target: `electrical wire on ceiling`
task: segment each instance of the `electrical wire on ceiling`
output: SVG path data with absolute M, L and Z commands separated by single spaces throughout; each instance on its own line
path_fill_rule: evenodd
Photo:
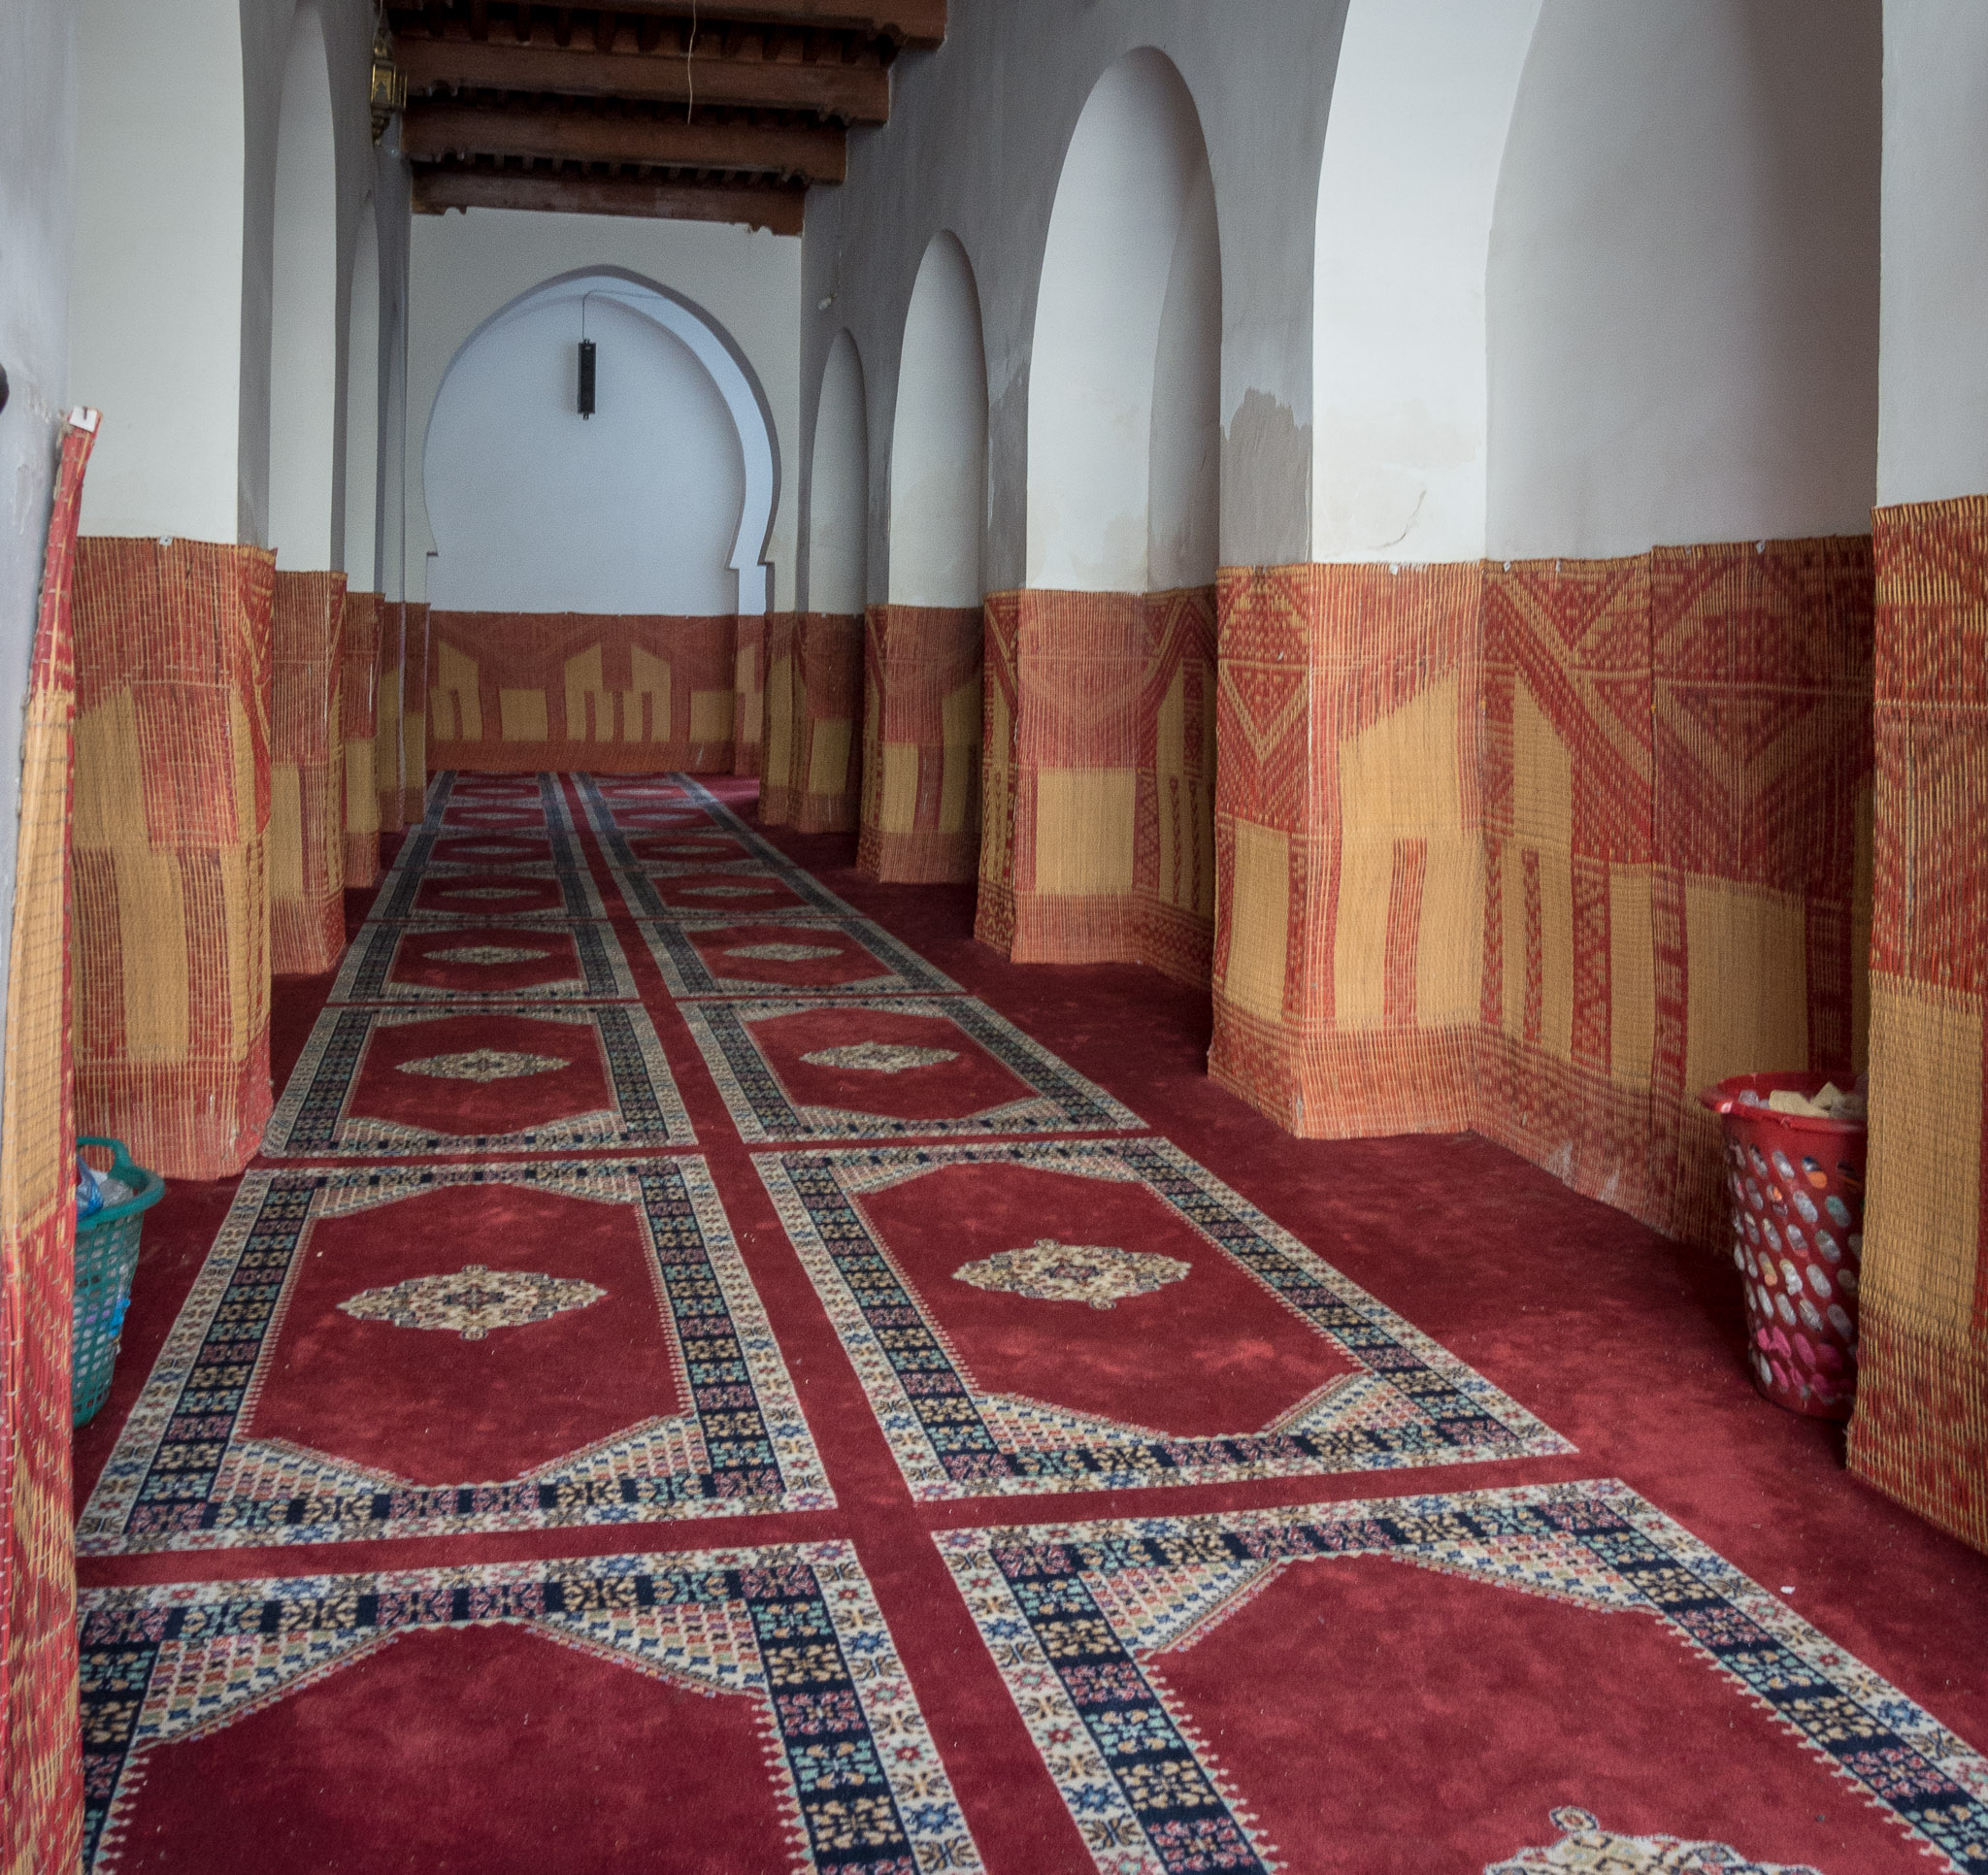
M 687 95 L 686 112 L 686 124 L 694 118 L 695 82 L 693 56 L 698 31 L 697 0 L 691 0 L 691 25 L 685 48 Z

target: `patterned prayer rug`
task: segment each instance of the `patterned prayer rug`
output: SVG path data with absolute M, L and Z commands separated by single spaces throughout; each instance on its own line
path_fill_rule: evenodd
M 845 905 L 803 874 L 762 871 L 752 875 L 718 868 L 675 869 L 658 866 L 645 869 L 614 863 L 611 868 L 613 881 L 634 916 L 663 919 L 717 913 L 780 913 L 809 909 L 846 913 Z
M 477 802 L 466 799 L 458 792 L 440 817 L 444 829 L 469 831 L 544 831 L 547 824 L 543 807 L 535 801 L 501 804 Z
M 632 1000 L 636 991 L 611 924 L 558 919 L 502 922 L 411 917 L 397 922 L 367 922 L 352 940 L 329 997 L 332 1003 L 504 1000 Z
M 1143 1129 L 1136 1115 L 973 998 L 794 999 L 688 1003 L 681 1009 L 742 1137 L 753 1143 L 908 1135 L 1011 1135 Z
M 759 914 L 810 909 L 850 918 L 855 915 L 847 905 L 749 828 L 706 790 L 686 777 L 686 793 L 694 797 L 698 814 L 679 825 L 646 819 L 633 834 L 620 822 L 621 809 L 605 798 L 594 776 L 574 776 L 588 820 L 629 908 L 639 918 L 671 919 L 707 914 Z M 762 869 L 757 874 L 736 873 L 721 866 L 709 871 L 684 870 L 678 861 L 643 858 L 668 842 L 670 833 L 722 833 L 740 852 Z
M 1425 1870 L 1754 1871 L 1928 1867 L 1988 1870 L 1988 1764 L 1936 1720 L 1620 1482 L 1605 1481 L 1191 1517 L 942 1531 L 935 1538 L 1097 1868 L 1112 1875 L 1182 1875 L 1189 1870 Z
M 722 1516 L 826 1507 L 834 1501 L 788 1375 L 703 1161 L 691 1159 L 249 1171 L 82 1519 L 78 1546 L 90 1555 L 351 1540 Z
M 1541 1457 L 1574 1449 L 1517 1403 L 1336 1270 L 1169 1143 L 1146 1139 L 854 1149 L 761 1156 L 756 1162 L 913 1494 L 921 1499 L 1210 1483 Z
M 87 1802 L 85 1866 L 97 1875 L 132 1868 L 210 1871 L 251 1865 L 244 1843 L 265 1845 L 264 1867 L 477 1869 L 484 1875 L 695 1867 L 885 1875 L 979 1868 L 980 1861 L 911 1687 L 850 1543 L 828 1543 L 86 1591 L 82 1601 L 83 1703 Z
M 438 863 L 486 870 L 537 863 L 557 863 L 562 857 L 551 834 L 540 831 L 515 833 L 503 831 L 462 832 L 445 831 L 428 841 L 427 857 Z
M 793 914 L 782 918 L 644 922 L 639 927 L 673 997 L 733 996 L 771 989 L 824 994 L 960 993 L 958 985 L 873 922 L 853 917 L 833 919 L 817 914 Z
M 648 1015 L 638 1003 L 575 1007 L 490 1007 L 464 1014 L 336 1004 L 321 1012 L 264 1136 L 263 1151 L 270 1157 L 664 1148 L 695 1143 L 695 1135 Z
M 414 871 L 396 872 L 382 887 L 368 917 L 374 921 L 398 920 L 420 915 L 446 915 L 496 919 L 510 916 L 558 914 L 577 919 L 603 918 L 606 910 L 590 873 L 582 869 L 560 869 L 552 865 L 523 866 L 504 872 L 430 864 Z

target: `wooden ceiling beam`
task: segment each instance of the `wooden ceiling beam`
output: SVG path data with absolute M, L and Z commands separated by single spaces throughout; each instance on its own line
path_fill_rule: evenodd
M 947 0 L 698 0 L 697 15 L 707 23 L 718 20 L 756 24 L 797 25 L 861 33 L 913 49 L 930 49 L 944 43 L 947 22 Z M 654 14 L 688 19 L 693 12 L 691 0 L 608 0 L 618 11 L 630 14 Z
M 700 49 L 694 56 L 622 49 L 612 53 L 543 44 L 519 45 L 465 38 L 425 39 L 407 34 L 395 42 L 395 61 L 415 97 L 436 87 L 645 100 L 688 106 L 692 100 L 709 106 L 806 113 L 852 123 L 884 123 L 889 114 L 889 73 L 885 67 L 751 59 L 727 60 Z
M 406 108 L 402 151 L 415 162 L 470 152 L 551 160 L 709 169 L 789 177 L 808 182 L 842 182 L 846 174 L 846 134 L 837 126 L 667 120 L 547 111 L 523 111 L 415 99 Z
M 810 27 L 857 33 L 911 49 L 930 49 L 944 43 L 947 25 L 947 0 L 605 0 L 601 13 L 700 20 L 705 27 L 730 22 L 750 24 Z M 463 0 L 434 0 L 440 6 L 460 6 Z
M 798 186 L 655 181 L 635 179 L 485 172 L 416 166 L 413 172 L 413 209 L 420 214 L 441 214 L 450 209 L 489 208 L 740 223 L 784 235 L 802 233 L 806 190 Z

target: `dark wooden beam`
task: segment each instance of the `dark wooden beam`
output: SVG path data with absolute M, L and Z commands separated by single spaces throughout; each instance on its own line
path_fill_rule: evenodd
M 634 179 L 466 171 L 417 166 L 413 170 L 413 207 L 417 214 L 440 214 L 451 209 L 489 208 L 740 223 L 784 235 L 802 233 L 806 190 L 798 186 L 651 181 Z
M 884 67 L 722 58 L 700 49 L 689 58 L 678 52 L 599 51 L 536 43 L 529 45 L 404 35 L 395 42 L 395 61 L 415 96 L 437 87 L 637 99 L 687 105 L 693 100 L 712 107 L 779 110 L 860 123 L 884 123 L 889 114 L 889 73 Z
M 944 43 L 947 22 L 947 0 L 877 0 L 871 5 L 858 0 L 698 0 L 696 15 L 707 24 L 716 21 L 800 26 L 856 32 L 913 49 L 933 49 Z M 694 14 L 691 0 L 610 0 L 615 11 L 632 15 L 652 15 L 688 19 Z
M 600 0 L 601 16 L 618 15 L 699 20 L 704 27 L 721 29 L 725 23 L 804 27 L 855 33 L 904 47 L 928 49 L 943 44 L 947 27 L 947 0 Z M 480 0 L 432 0 L 436 8 L 480 4 Z M 393 0 L 397 12 L 411 0 Z
M 402 153 L 418 162 L 466 152 L 548 160 L 707 169 L 788 177 L 809 182 L 843 182 L 846 173 L 846 132 L 835 126 L 668 120 L 588 115 L 582 112 L 520 111 L 414 98 L 405 112 Z

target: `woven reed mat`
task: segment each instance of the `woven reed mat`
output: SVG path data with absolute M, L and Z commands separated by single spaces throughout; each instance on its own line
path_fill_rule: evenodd
M 373 885 L 380 876 L 380 797 L 376 767 L 376 747 L 381 600 L 376 593 L 347 593 L 341 640 L 340 700 L 345 789 L 345 884 L 349 889 Z
M 271 960 L 275 971 L 314 974 L 333 968 L 345 946 L 345 779 L 341 692 L 346 578 L 341 572 L 277 573 L 272 619 L 272 802 L 269 837 Z
M 91 411 L 75 413 L 65 431 L 50 524 L 25 717 L 0 1129 L 0 1817 L 7 1870 L 71 1870 L 81 1857 L 83 1806 L 79 1712 L 70 1427 L 75 1224 L 71 1154 L 74 1135 L 68 858 L 72 806 L 72 728 L 76 708 L 72 586 L 80 494 L 98 421 Z
M 266 857 L 271 783 L 269 710 L 273 556 L 262 549 L 187 542 L 85 538 L 79 547 L 75 610 L 78 684 L 74 840 L 78 1107 L 83 1131 L 124 1137 L 139 1162 L 171 1177 L 204 1179 L 232 1175 L 251 1158 L 272 1106 L 269 1065 L 270 933 Z
M 1858 1402 L 1848 1440 L 1851 1468 L 1929 1520 L 1981 1548 L 1988 1548 L 1988 1276 L 1983 1260 L 1983 1039 L 1988 992 L 1988 936 L 1981 919 L 1988 882 L 1981 829 L 1988 790 L 1988 496 L 1877 510 L 1875 910 L 1872 941 L 1872 1107 Z

